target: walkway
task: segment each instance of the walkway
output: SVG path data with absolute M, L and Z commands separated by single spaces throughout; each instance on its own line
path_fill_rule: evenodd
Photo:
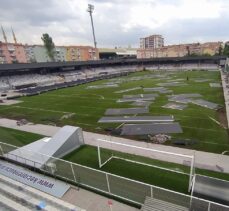
M 228 73 L 224 73 L 221 71 L 220 70 L 221 75 L 222 85 L 224 94 L 225 104 L 227 118 L 228 124 L 228 128 L 229 126 L 229 83 L 228 78 L 229 80 Z
M 69 190 L 61 199 L 65 201 L 78 206 L 89 211 L 137 211 L 140 210 L 122 203 L 115 200 L 111 200 L 108 198 L 92 192 L 82 189 L 78 189 L 73 187 L 69 189 Z M 108 202 L 112 202 L 112 206 L 110 209 Z
M 200 168 L 218 171 L 224 170 L 222 171 L 229 173 L 229 156 L 225 155 L 211 153 L 207 152 L 197 151 L 175 147 L 149 143 L 137 141 L 132 140 L 123 138 L 116 137 L 112 137 L 100 134 L 88 132 L 83 132 L 85 143 L 89 145 L 97 146 L 96 139 L 104 139 L 131 145 L 158 150 L 175 153 L 186 155 L 195 155 L 195 166 Z M 40 134 L 46 136 L 52 136 L 61 128 L 56 126 L 37 124 L 29 124 L 21 126 L 17 126 L 16 120 L 12 120 L 3 118 L 0 118 L 0 126 L 34 133 Z M 170 156 L 166 156 L 158 154 L 156 154 L 157 159 L 178 163 L 182 160 L 177 157 L 172 160 Z M 151 152 L 146 153 L 145 151 L 135 149 L 134 154 L 140 155 L 147 156 L 151 158 L 155 158 L 155 154 Z M 114 146 L 107 146 L 107 148 L 113 147 L 112 149 L 129 153 L 131 153 L 130 148 L 124 148 L 120 146 L 112 145 Z
M 11 207 L 12 208 L 25 211 L 34 210 L 35 206 L 41 202 L 45 202 L 45 210 L 50 211 L 66 210 L 85 211 L 109 211 L 111 210 L 109 206 L 108 201 L 112 203 L 112 211 L 135 211 L 140 210 L 122 203 L 115 200 L 111 200 L 104 196 L 79 188 L 72 186 L 70 188 L 62 197 L 61 199 L 57 198 L 32 187 L 21 183 L 17 181 L 0 174 L 0 207 L 4 208 L 3 206 Z M 28 168 L 24 170 L 29 171 Z M 30 208 L 26 209 L 28 205 Z M 15 200 L 19 198 L 21 200 Z

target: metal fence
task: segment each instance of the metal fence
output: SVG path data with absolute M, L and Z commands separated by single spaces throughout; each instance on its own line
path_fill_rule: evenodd
M 40 166 L 42 168 L 38 168 L 45 174 L 49 173 L 55 177 L 59 177 L 67 181 L 84 186 L 121 199 L 140 205 L 144 204 L 145 198 L 148 196 L 163 201 L 168 202 L 185 207 L 192 211 L 198 210 L 199 211 L 229 211 L 229 207 L 209 201 L 176 192 L 148 184 L 133 180 L 109 173 L 67 161 L 42 154 L 29 151 L 15 146 L 0 142 L 0 157 L 1 157 L 21 163 L 36 169 Z M 44 166 L 36 162 L 36 160 L 41 160 L 41 158 L 46 160 L 48 156 L 48 161 Z

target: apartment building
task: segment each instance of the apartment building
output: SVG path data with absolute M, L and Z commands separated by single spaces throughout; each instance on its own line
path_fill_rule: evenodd
M 205 54 L 214 55 L 218 53 L 219 53 L 219 48 L 223 46 L 223 42 L 207 42 L 202 44 L 198 43 L 198 47 L 194 48 L 193 50 L 191 45 L 190 49 L 190 53 L 194 53 L 198 54 L 198 53 L 202 55 Z M 197 52 L 195 51 L 196 49 L 197 48 Z M 199 46 L 199 50 L 198 48 Z
M 67 48 L 64 46 L 56 46 L 55 49 L 55 54 L 54 58 L 56 62 L 63 62 L 67 61 Z
M 27 61 L 31 63 L 34 62 L 51 62 L 51 60 L 47 53 L 47 52 L 44 46 L 42 45 L 25 45 L 25 49 L 26 53 Z
M 50 57 L 48 56 L 47 51 L 43 45 L 25 45 L 25 49 L 26 53 L 27 61 L 31 63 L 34 62 L 50 62 L 52 61 Z M 67 52 L 65 47 L 61 46 L 58 46 L 55 48 L 54 59 L 57 62 L 62 62 L 67 61 L 66 58 L 66 52 Z
M 219 49 L 222 44 L 224 43 L 220 42 L 208 42 L 206 43 L 193 43 L 189 44 L 171 45 L 165 46 L 160 48 L 152 49 L 138 49 L 137 52 L 137 58 L 151 58 L 170 57 L 180 57 L 192 55 L 214 55 L 218 53 L 219 53 Z
M 94 60 L 99 58 L 98 50 L 96 48 L 96 51 L 93 47 L 87 46 L 56 46 L 55 49 L 54 56 L 54 60 L 55 62 L 76 61 L 81 61 Z M 47 51 L 43 45 L 25 45 L 26 56 L 28 62 L 50 62 L 52 61 L 50 57 L 48 56 Z
M 5 42 L 0 42 L 0 63 L 18 63 L 49 62 L 54 62 L 48 55 L 46 48 L 42 45 L 29 45 L 27 44 L 23 45 L 18 43 L 14 32 L 12 28 L 11 29 L 14 43 L 9 43 L 5 31 L 1 25 L 2 36 Z M 90 46 L 56 46 L 54 53 L 54 61 L 58 62 L 73 61 L 83 61 L 94 60 L 99 59 L 99 54 L 98 50 Z
M 25 49 L 23 45 L 18 43 L 10 43 L 0 42 L 0 63 L 27 63 L 27 61 Z
M 4 41 L 5 42 L 0 41 L 0 63 L 27 63 L 26 55 L 24 46 L 21 44 L 17 42 L 17 39 L 14 32 L 12 28 L 11 29 L 14 42 L 15 43 L 8 42 L 8 40 L 5 32 L 2 26 L 1 27 L 2 34 Z
M 160 48 L 164 46 L 164 37 L 163 39 L 162 35 L 152 35 L 144 38 L 140 38 L 140 49 L 153 49 Z
M 82 61 L 95 60 L 99 59 L 99 53 L 98 49 L 96 49 L 90 46 L 66 46 L 67 52 L 67 57 L 66 55 L 67 61 Z

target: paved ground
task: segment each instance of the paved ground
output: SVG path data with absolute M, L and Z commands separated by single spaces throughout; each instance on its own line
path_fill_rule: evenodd
M 30 202 L 33 204 L 37 204 L 37 205 L 43 201 L 45 201 L 46 206 L 43 210 L 51 210 L 55 211 L 63 209 L 58 207 L 56 204 L 61 205 L 70 210 L 85 211 L 86 211 L 85 208 L 81 208 L 75 204 L 67 202 L 67 200 L 61 199 L 53 196 L 49 194 L 43 192 L 28 185 L 19 182 L 8 177 L 4 176 L 0 174 L 0 178 L 1 188 L 2 190 L 3 186 L 12 196 L 20 197 L 22 199 L 20 200 L 15 199 L 12 197 L 6 197 L 7 200 L 1 201 L 4 196 L 4 194 L 0 189 L 0 201 L 4 204 L 14 208 L 14 210 L 22 210 L 20 211 L 31 210 L 26 206 L 26 202 Z M 7 184 L 10 183 L 16 186 L 15 188 Z M 1 207 L 0 206 L 0 210 L 7 210 Z M 32 193 L 36 195 L 34 195 L 30 194 Z M 37 209 L 32 209 L 35 210 L 39 210 Z M 24 201 L 25 203 L 22 202 Z
M 225 104 L 227 118 L 228 124 L 228 128 L 229 126 L 229 88 L 226 87 L 229 85 L 229 84 L 227 80 L 228 77 L 226 73 L 224 73 L 221 71 L 220 70 L 222 85 L 224 94 Z
M 23 94 L 21 93 L 16 92 L 13 90 L 8 90 L 7 92 L 1 91 L 0 90 L 0 99 L 4 100 L 5 98 L 5 100 L 10 97 L 14 97 L 23 96 Z M 7 96 L 3 97 L 1 95 L 4 94 L 7 93 Z
M 158 150 L 175 153 L 186 155 L 195 155 L 195 166 L 201 168 L 218 171 L 224 170 L 222 171 L 229 173 L 229 156 L 205 152 L 186 149 L 175 147 L 167 146 L 136 141 L 128 139 L 121 138 L 115 137 L 111 137 L 104 135 L 88 132 L 84 132 L 84 139 L 86 144 L 97 146 L 96 140 L 100 138 L 101 139 L 112 140 L 110 141 L 116 142 L 148 148 Z M 61 128 L 49 125 L 33 124 L 29 124 L 21 126 L 17 126 L 15 120 L 6 119 L 4 118 L 0 118 L 0 126 L 4 127 L 11 128 L 23 131 L 31 132 L 39 134 L 46 136 L 52 136 Z M 170 156 L 159 153 L 147 152 L 135 148 L 134 153 L 138 155 L 143 155 L 152 158 L 156 158 L 162 160 L 178 163 L 185 161 L 184 159 L 180 159 L 180 157 L 174 156 Z M 132 152 L 129 148 L 116 145 L 106 145 L 107 148 L 111 148 L 120 151 L 132 153 Z M 190 159 L 186 159 L 186 161 L 190 161 Z
M 3 102 L 0 102 L 0 105 L 12 105 L 17 104 L 23 102 L 19 100 L 3 100 Z
M 92 211 L 109 211 L 111 210 L 108 204 L 108 200 L 112 202 L 112 210 L 115 211 L 136 211 L 140 209 L 135 208 L 119 202 L 115 200 L 111 200 L 108 198 L 89 191 L 85 190 L 81 188 L 79 189 L 73 186 L 72 185 L 68 191 L 63 195 L 61 199 L 60 199 L 42 191 L 34 188 L 34 187 L 20 183 L 20 182 L 12 179 L 0 174 L 0 178 L 23 187 L 23 190 L 21 190 L 22 194 L 25 195 L 25 190 L 28 190 L 38 195 L 39 196 L 35 197 L 31 196 L 31 200 L 35 198 L 40 202 L 43 198 L 51 200 L 56 203 L 61 204 L 68 208 L 72 210 L 78 209 L 79 207 L 83 210 Z M 52 209 L 49 207 L 53 205 L 51 203 L 47 201 L 46 204 L 49 208 L 49 210 L 52 210 Z M 54 184 L 58 186 L 58 182 L 54 182 L 56 183 Z M 0 190 L 0 199 L 2 194 Z M 31 172 L 26 169 L 24 170 L 29 172 L 30 173 Z M 34 175 L 38 174 L 33 172 L 33 176 Z M 42 178 L 44 176 L 42 176 L 38 178 Z M 61 180 L 60 183 L 64 183 Z M 25 198 L 26 201 L 29 198 Z M 52 208 L 55 210 L 57 209 Z M 0 210 L 2 210 L 1 207 Z
M 108 198 L 83 189 L 70 188 L 67 192 L 61 199 L 72 204 L 80 207 L 87 210 L 88 211 L 135 211 L 139 210 L 139 209 L 129 206 L 114 200 L 111 200 Z M 112 207 L 110 208 L 108 204 L 108 200 L 112 202 Z

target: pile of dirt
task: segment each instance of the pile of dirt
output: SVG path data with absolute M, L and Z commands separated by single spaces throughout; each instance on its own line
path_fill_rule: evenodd
M 220 123 L 224 128 L 228 128 L 228 122 L 227 118 L 226 111 L 225 107 L 221 108 L 217 110 L 218 119 Z

